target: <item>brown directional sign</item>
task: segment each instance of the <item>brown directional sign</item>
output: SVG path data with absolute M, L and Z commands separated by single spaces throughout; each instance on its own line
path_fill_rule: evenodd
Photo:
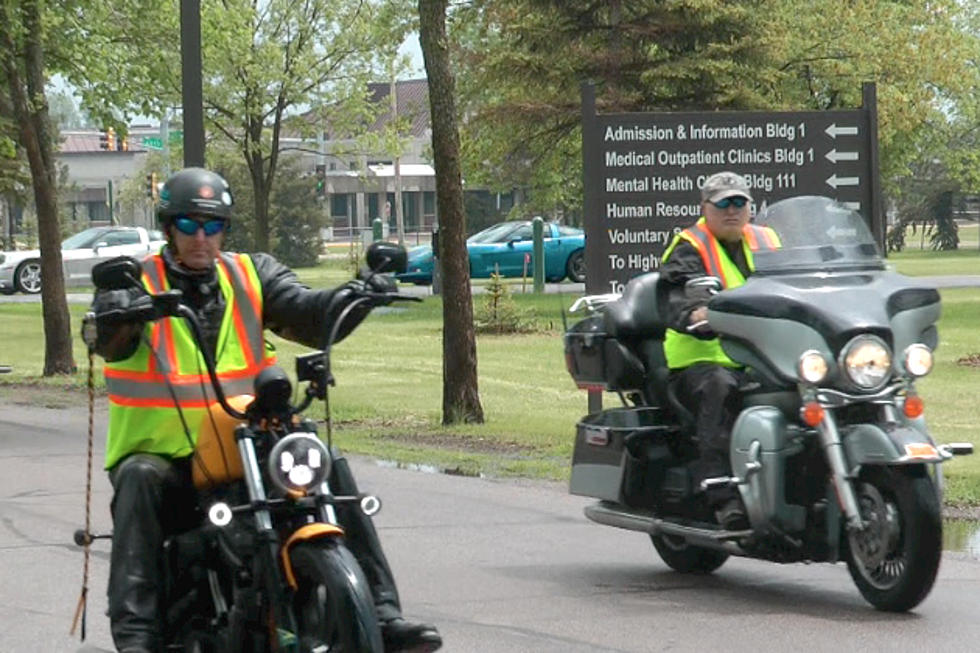
M 722 170 L 733 170 L 748 178 L 757 211 L 761 205 L 797 195 L 821 195 L 837 199 L 864 215 L 881 243 L 882 233 L 877 167 L 875 100 L 873 87 L 865 89 L 864 108 L 857 110 L 814 112 L 714 112 L 595 114 L 591 90 L 584 91 L 583 116 L 587 290 L 591 293 L 619 292 L 630 277 L 659 268 L 661 254 L 677 232 L 695 222 L 700 215 L 700 187 L 707 176 Z

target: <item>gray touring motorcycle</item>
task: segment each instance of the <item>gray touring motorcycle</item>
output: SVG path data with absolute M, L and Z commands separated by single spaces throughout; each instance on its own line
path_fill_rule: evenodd
M 864 598 L 879 610 L 906 611 L 921 603 L 933 585 L 941 557 L 941 463 L 957 454 L 972 454 L 972 444 L 935 444 L 926 427 L 914 381 L 930 371 L 938 338 L 935 324 L 940 314 L 939 292 L 887 269 L 861 216 L 828 198 L 805 196 L 774 203 L 755 220 L 774 229 L 782 241 L 780 249 L 755 254 L 756 272 L 742 287 L 722 291 L 717 279 L 704 277 L 688 283 L 687 293 L 708 292 L 708 321 L 728 356 L 747 367 L 742 409 L 731 434 L 731 477 L 709 479 L 693 488 L 689 466 L 696 455 L 692 416 L 670 390 L 663 351 L 665 295 L 656 272 L 632 278 L 621 295 L 590 296 L 578 301 L 592 312 L 564 334 L 568 370 L 580 387 L 619 393 L 623 405 L 587 415 L 578 422 L 569 491 L 600 500 L 584 509 L 587 517 L 599 523 L 648 533 L 663 562 L 679 572 L 711 573 L 732 554 L 780 562 L 846 560 L 850 574 Z M 717 485 L 735 485 L 748 509 L 749 530 L 723 531 L 704 502 L 704 490 Z

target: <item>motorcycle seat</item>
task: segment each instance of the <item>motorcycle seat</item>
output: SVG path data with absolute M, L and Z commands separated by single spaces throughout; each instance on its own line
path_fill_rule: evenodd
M 620 299 L 607 305 L 604 312 L 603 325 L 607 335 L 626 345 L 643 363 L 647 398 L 651 403 L 667 408 L 684 427 L 694 424 L 694 417 L 670 390 L 668 382 L 670 374 L 663 350 L 663 341 L 667 328 L 664 313 L 667 302 L 667 287 L 660 282 L 660 273 L 652 272 L 634 277 L 628 282 Z
M 604 314 L 604 325 L 606 333 L 615 338 L 626 341 L 641 339 L 653 339 L 662 341 L 667 330 L 661 307 L 666 305 L 666 291 L 659 282 L 660 273 L 652 272 L 635 277 L 628 282 L 620 299 L 607 305 Z

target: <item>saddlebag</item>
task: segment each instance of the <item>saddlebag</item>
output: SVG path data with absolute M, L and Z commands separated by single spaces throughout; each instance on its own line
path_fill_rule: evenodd
M 599 314 L 588 317 L 572 325 L 564 335 L 564 347 L 567 369 L 579 388 L 617 392 L 642 389 L 645 381 L 643 364 L 637 356 L 624 345 L 606 333 L 603 316 Z
M 650 507 L 656 500 L 667 469 L 678 463 L 670 446 L 671 440 L 677 437 L 677 426 L 662 409 L 651 407 L 623 407 L 609 409 L 585 416 L 577 425 L 570 481 L 570 493 L 633 506 Z

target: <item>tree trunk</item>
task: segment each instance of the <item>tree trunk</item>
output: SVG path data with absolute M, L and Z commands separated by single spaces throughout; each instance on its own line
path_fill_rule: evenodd
M 24 148 L 30 168 L 38 221 L 42 288 L 41 294 L 45 345 L 44 376 L 74 373 L 75 366 L 72 354 L 70 317 L 66 298 L 62 262 L 56 186 L 56 167 L 53 157 L 46 98 L 44 94 L 44 70 L 40 8 L 36 0 L 26 0 L 21 4 L 19 17 L 9 14 L 9 5 L 4 4 L 0 11 L 0 48 L 4 51 L 2 61 L 14 114 L 18 124 L 20 145 Z M 19 27 L 22 31 L 21 47 L 16 47 L 11 27 Z M 23 59 L 18 61 L 18 52 Z
M 270 252 L 269 199 L 269 195 L 262 154 L 257 147 L 249 160 L 249 168 L 252 179 L 253 193 L 254 228 L 253 237 L 255 250 L 261 252 Z
M 443 425 L 462 422 L 483 423 L 484 417 L 478 391 L 477 356 L 468 260 L 465 243 L 466 231 L 461 178 L 459 137 L 456 119 L 454 79 L 449 63 L 446 23 L 447 0 L 419 0 L 420 42 L 429 84 L 429 94 L 439 227 L 439 249 L 443 288 Z

